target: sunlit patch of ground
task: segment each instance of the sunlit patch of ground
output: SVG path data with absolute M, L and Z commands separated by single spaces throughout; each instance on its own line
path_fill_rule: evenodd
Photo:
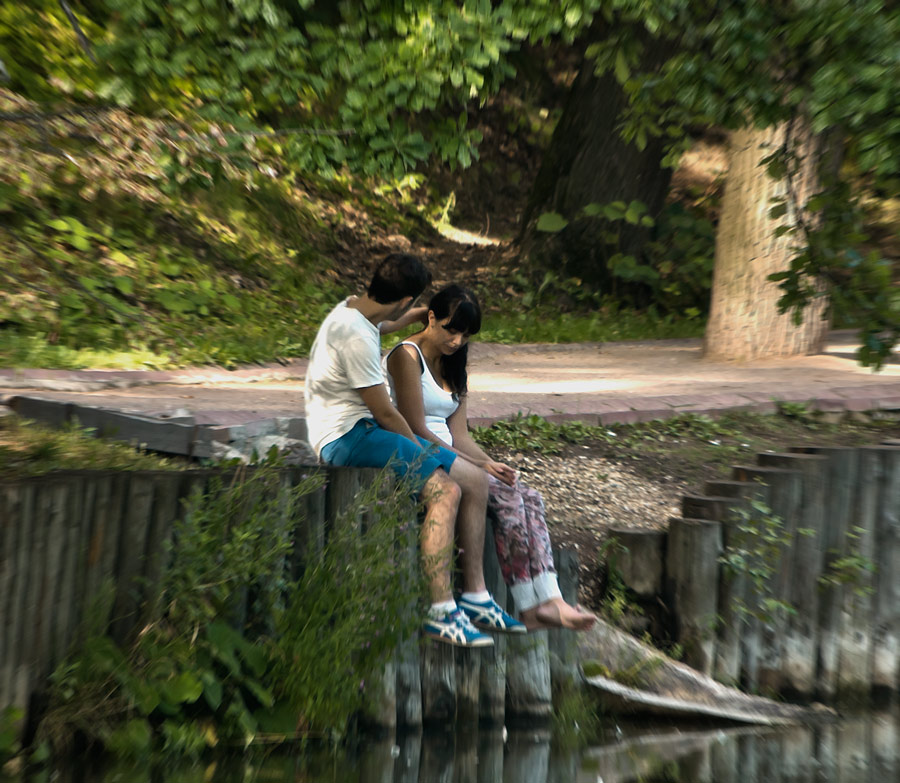
M 436 230 L 444 237 L 454 242 L 461 244 L 487 246 L 495 246 L 501 244 L 501 240 L 462 229 L 457 228 L 445 223 L 435 225 Z

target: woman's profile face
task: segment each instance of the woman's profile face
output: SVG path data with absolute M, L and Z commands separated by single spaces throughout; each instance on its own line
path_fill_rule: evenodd
M 433 310 L 429 314 L 429 320 L 432 331 L 432 336 L 435 343 L 444 355 L 449 355 L 454 353 L 469 341 L 469 335 L 467 332 L 462 332 L 455 329 L 447 328 L 452 319 L 451 317 L 439 320 L 434 317 Z

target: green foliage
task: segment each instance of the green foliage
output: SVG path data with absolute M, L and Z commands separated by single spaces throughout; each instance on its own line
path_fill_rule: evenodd
M 393 481 L 393 476 L 383 472 L 378 480 L 361 491 L 343 511 L 322 557 L 308 563 L 277 621 L 278 645 L 273 675 L 282 695 L 311 725 L 339 735 L 345 730 L 347 717 L 380 699 L 378 676 L 384 664 L 401 642 L 413 636 L 423 614 L 422 596 L 426 594 L 410 546 L 418 534 L 413 494 L 406 483 Z M 366 531 L 359 535 L 360 523 Z
M 579 422 L 553 423 L 536 414 L 525 415 L 519 412 L 513 418 L 500 421 L 487 428 L 476 428 L 472 434 L 483 447 L 500 447 L 509 449 L 538 451 L 548 454 L 558 454 L 566 443 L 580 443 L 603 434 L 600 428 Z
M 889 286 L 888 266 L 878 253 L 867 250 L 859 184 L 863 182 L 884 197 L 895 197 L 900 190 L 900 111 L 892 89 L 900 77 L 900 62 L 895 55 L 900 39 L 900 8 L 881 0 L 804 2 L 728 4 L 713 11 L 689 0 L 618 0 L 603 10 L 612 32 L 587 50 L 601 72 L 613 72 L 630 100 L 623 121 L 623 135 L 642 148 L 651 135 L 671 138 L 671 161 L 686 146 L 691 126 L 770 127 L 783 124 L 787 131 L 784 143 L 766 159 L 770 175 L 784 182 L 786 197 L 773 207 L 772 217 L 788 217 L 778 232 L 795 236 L 797 253 L 787 269 L 773 276 L 784 291 L 779 305 L 800 320 L 804 306 L 823 295 L 820 283 L 827 283 L 836 318 L 858 327 L 864 340 L 859 357 L 864 364 L 881 365 L 900 336 L 900 307 L 895 290 Z M 797 178 L 806 155 L 814 155 L 822 188 L 801 203 Z M 662 68 L 642 69 L 642 57 L 648 47 L 671 46 L 674 53 Z
M 775 583 L 779 567 L 793 543 L 793 534 L 785 528 L 784 521 L 759 499 L 750 499 L 747 506 L 734 509 L 737 534 L 719 558 L 719 562 L 731 573 L 745 577 L 750 587 L 751 599 L 750 604 L 739 596 L 733 597 L 733 608 L 740 616 L 757 618 L 764 622 L 772 622 L 777 616 L 796 614 L 796 609 L 778 594 L 778 587 Z
M 56 429 L 12 416 L 0 417 L 0 472 L 5 476 L 37 475 L 56 470 L 80 469 L 141 470 L 183 470 L 184 465 L 176 461 L 141 452 L 127 444 L 106 441 L 93 437 L 93 431 L 82 427 L 75 423 Z
M 275 742 L 326 730 L 335 739 L 344 731 L 350 718 L 373 693 L 372 679 L 398 644 L 418 628 L 418 583 L 413 577 L 398 590 L 398 558 L 386 557 L 410 531 L 403 524 L 414 525 L 414 505 L 407 487 L 391 484 L 386 475 L 361 492 L 335 521 L 331 536 L 321 551 L 315 539 L 295 540 L 302 527 L 305 496 L 322 486 L 318 473 L 292 483 L 292 473 L 265 466 L 236 472 L 228 485 L 214 482 L 207 494 L 193 496 L 174 532 L 168 565 L 138 636 L 121 648 L 99 627 L 89 628 L 80 651 L 60 665 L 52 677 L 51 705 L 38 732 L 56 751 L 64 750 L 77 734 L 117 755 L 144 757 L 152 755 L 195 756 L 219 744 L 245 746 L 261 738 Z M 109 617 L 108 606 L 91 616 Z M 362 536 L 357 523 L 362 516 L 366 529 Z
M 6 706 L 0 713 L 0 768 L 8 760 L 18 754 L 21 748 L 18 740 L 20 724 L 24 717 L 24 711 L 14 706 Z
M 583 206 L 575 220 L 593 219 L 603 221 L 604 230 L 600 234 L 601 243 L 596 249 L 612 277 L 622 285 L 613 289 L 610 300 L 633 304 L 640 300 L 652 302 L 655 309 L 665 313 L 678 313 L 693 319 L 707 311 L 714 257 L 715 230 L 704 209 L 697 205 L 687 207 L 678 202 L 667 205 L 656 220 L 647 214 L 646 205 L 634 199 L 629 205 L 622 201 L 615 201 L 608 204 L 591 203 Z M 651 230 L 651 237 L 638 256 L 619 252 L 621 228 L 628 225 L 641 225 Z M 569 221 L 557 213 L 543 213 L 535 224 L 538 231 L 557 233 L 569 226 Z M 570 294 L 576 292 L 581 299 L 590 295 L 578 279 L 567 291 L 565 285 L 560 285 L 554 272 L 549 271 L 538 289 L 537 300 L 550 281 Z
M 874 593 L 870 577 L 876 573 L 876 566 L 872 559 L 860 553 L 861 538 L 868 533 L 862 528 L 855 526 L 846 532 L 844 551 L 829 550 L 825 567 L 819 578 L 819 584 L 823 587 L 850 586 L 857 595 L 866 595 Z

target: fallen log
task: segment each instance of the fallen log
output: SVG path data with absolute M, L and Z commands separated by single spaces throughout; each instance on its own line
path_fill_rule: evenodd
M 579 634 L 578 653 L 586 683 L 594 689 L 603 707 L 612 713 L 640 713 L 676 717 L 702 716 L 758 725 L 780 725 L 832 719 L 837 715 L 832 709 L 818 705 L 810 707 L 780 702 L 748 694 L 734 688 L 728 687 L 693 669 L 668 657 L 664 653 L 599 620 L 592 630 Z

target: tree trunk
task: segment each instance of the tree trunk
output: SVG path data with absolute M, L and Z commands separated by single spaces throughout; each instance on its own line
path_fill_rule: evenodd
M 620 221 L 613 224 L 600 218 L 578 218 L 579 211 L 588 204 L 638 200 L 645 205 L 650 216 L 655 217 L 663 205 L 671 178 L 671 169 L 661 167 L 665 140 L 651 137 L 643 149 L 623 140 L 619 132 L 622 111 L 628 107 L 628 98 L 611 72 L 597 78 L 591 60 L 586 58 L 575 81 L 542 163 L 524 213 L 519 241 L 524 254 L 540 266 L 557 272 L 561 270 L 603 287 L 612 283 L 606 260 L 616 252 L 635 255 L 647 240 L 648 229 Z M 558 233 L 546 233 L 535 230 L 541 213 L 558 212 L 570 223 Z M 653 70 L 668 59 L 671 53 L 665 44 L 656 41 L 648 49 L 643 69 Z M 619 233 L 618 242 L 609 240 L 614 233 Z
M 785 124 L 764 130 L 744 129 L 733 133 L 730 144 L 730 162 L 717 234 L 710 316 L 705 336 L 704 353 L 707 358 L 741 360 L 811 354 L 821 351 L 829 326 L 826 297 L 815 298 L 804 310 L 802 324 L 795 325 L 791 311 L 780 315 L 777 306 L 781 293 L 778 284 L 767 279 L 769 275 L 788 269 L 801 236 L 774 236 L 775 229 L 784 222 L 796 223 L 796 214 L 791 207 L 783 218 L 769 218 L 772 199 L 785 196 L 788 181 L 772 179 L 760 161 L 783 145 L 788 128 Z M 793 134 L 797 142 L 798 170 L 792 177 L 793 198 L 789 200 L 803 206 L 819 189 L 818 166 L 820 142 L 806 127 Z M 807 214 L 804 219 L 811 222 L 815 219 Z

